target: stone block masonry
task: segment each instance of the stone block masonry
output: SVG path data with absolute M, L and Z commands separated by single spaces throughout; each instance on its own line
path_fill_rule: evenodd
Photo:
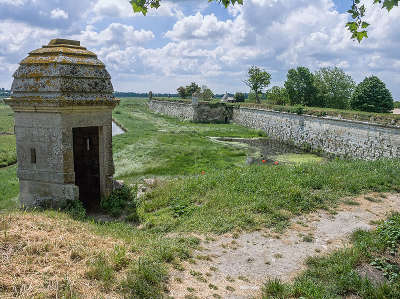
M 237 124 L 256 129 L 260 129 L 266 132 L 272 138 L 286 142 L 290 142 L 300 146 L 306 144 L 315 150 L 320 150 L 326 153 L 344 157 L 349 157 L 373 160 L 384 157 L 389 158 L 400 158 L 400 129 L 382 126 L 380 125 L 354 121 L 318 117 L 281 112 L 249 108 L 240 108 L 233 111 L 233 122 Z
M 194 111 L 193 107 L 190 103 L 184 102 L 174 101 L 170 101 L 151 100 L 149 103 L 149 109 L 154 112 L 160 114 L 178 118 L 182 120 L 193 120 L 194 115 Z
M 207 119 L 207 114 L 218 122 L 226 122 L 226 118 L 235 123 L 250 128 L 263 130 L 272 138 L 299 146 L 307 145 L 314 150 L 319 150 L 332 155 L 373 160 L 380 158 L 400 158 L 400 128 L 359 121 L 338 119 L 330 117 L 320 117 L 267 110 L 243 107 L 233 108 L 225 105 L 227 109 L 208 111 L 202 108 L 203 122 Z M 183 119 L 195 121 L 196 117 L 196 108 L 190 103 L 166 101 L 153 101 L 149 102 L 150 111 Z M 220 113 L 219 118 L 214 113 Z
M 161 114 L 179 118 L 179 119 L 192 121 L 198 123 L 228 123 L 232 118 L 233 108 L 222 103 L 216 103 L 200 102 L 193 104 L 188 102 L 172 101 L 150 100 L 149 103 L 149 109 L 154 112 Z

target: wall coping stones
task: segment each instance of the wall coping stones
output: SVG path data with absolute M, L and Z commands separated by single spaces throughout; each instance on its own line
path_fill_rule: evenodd
M 306 114 L 302 114 L 292 113 L 285 111 L 278 111 L 270 109 L 251 108 L 249 107 L 236 107 L 235 109 L 251 110 L 256 111 L 263 111 L 272 112 L 278 114 L 283 114 L 301 116 L 305 117 L 310 118 L 325 120 L 330 120 L 340 122 L 344 122 L 351 123 L 368 125 L 386 128 L 400 129 L 400 125 L 386 125 L 378 123 L 365 121 L 355 120 L 351 120 L 349 119 L 330 116 L 318 116 Z M 399 133 L 400 135 L 400 130 Z

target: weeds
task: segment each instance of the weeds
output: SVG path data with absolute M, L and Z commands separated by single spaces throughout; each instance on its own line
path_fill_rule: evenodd
M 359 194 L 372 191 L 383 192 L 400 189 L 400 160 L 356 161 L 333 160 L 322 164 L 318 163 L 309 163 L 297 165 L 281 165 L 272 167 L 264 167 L 257 165 L 215 172 L 211 172 L 206 175 L 175 180 L 155 189 L 147 200 L 141 204 L 138 210 L 141 218 L 145 222 L 151 222 L 154 227 L 166 231 L 187 231 L 224 233 L 234 230 L 242 230 L 269 227 L 281 231 L 286 228 L 293 215 L 299 215 L 323 208 L 327 209 L 333 207 L 343 197 L 355 196 Z M 179 210 L 177 206 L 177 198 L 179 198 Z M 352 201 L 347 204 L 356 204 Z M 202 204 L 193 204 L 198 202 Z
M 307 259 L 307 270 L 297 278 L 292 284 L 288 284 L 275 280 L 266 282 L 263 289 L 263 294 L 264 298 L 290 298 L 294 297 L 315 298 L 334 298 L 354 295 L 363 298 L 400 298 L 400 269 L 397 263 L 397 258 L 400 241 L 400 214 L 395 213 L 385 221 L 382 222 L 375 231 L 358 231 L 353 234 L 352 239 L 353 247 L 339 250 L 326 257 L 316 257 Z M 387 282 L 375 281 L 373 277 L 363 276 L 357 270 L 359 265 L 370 264 L 379 271 L 387 278 Z
M 79 200 L 70 200 L 68 201 L 67 201 L 63 210 L 68 214 L 74 219 L 78 220 L 82 220 L 85 219 L 86 215 L 86 211 L 84 207 L 82 202 Z
M 137 209 L 137 201 L 136 197 L 135 188 L 131 188 L 124 185 L 120 188 L 115 190 L 107 197 L 102 199 L 100 204 L 102 209 L 110 214 L 115 217 L 119 217 L 123 214 L 130 218 L 128 219 L 133 222 L 138 222 Z
M 143 257 L 133 264 L 133 265 L 129 271 L 126 279 L 122 284 L 125 294 L 131 298 L 141 298 L 145 299 L 162 298 L 162 294 L 164 289 L 164 285 L 167 279 L 167 273 L 166 269 L 163 264 L 149 257 Z
M 114 271 L 108 260 L 107 260 L 103 254 L 99 254 L 99 255 L 95 257 L 92 261 L 89 261 L 88 265 L 89 269 L 86 273 L 85 276 L 89 279 L 98 280 L 103 282 L 103 285 L 105 289 L 109 289 L 112 285 L 114 282 Z

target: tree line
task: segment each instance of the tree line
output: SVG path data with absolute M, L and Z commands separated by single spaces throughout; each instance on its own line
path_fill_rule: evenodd
M 299 66 L 288 71 L 286 80 L 283 87 L 275 86 L 266 91 L 264 98 L 271 104 L 280 105 L 300 105 L 307 106 L 340 109 L 349 109 L 363 111 L 382 113 L 388 113 L 392 111 L 394 107 L 394 102 L 391 93 L 383 82 L 376 76 L 366 77 L 362 82 L 357 85 L 350 75 L 346 74 L 341 68 L 335 67 L 324 67 L 313 73 L 306 67 Z M 271 74 L 253 65 L 248 71 L 248 75 L 244 83 L 250 88 L 252 93 L 248 98 L 254 98 L 258 104 L 263 92 L 270 84 Z

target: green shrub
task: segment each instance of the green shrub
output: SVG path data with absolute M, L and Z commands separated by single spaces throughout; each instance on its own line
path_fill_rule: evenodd
M 394 101 L 394 108 L 396 109 L 400 109 L 400 101 L 396 101 L 395 103 Z
M 398 213 L 394 213 L 390 218 L 380 225 L 378 226 L 377 231 L 380 237 L 381 241 L 385 246 L 385 247 L 389 249 L 391 254 L 395 254 L 396 253 L 396 249 L 400 240 L 400 214 Z
M 322 107 L 321 99 L 317 97 L 317 90 L 314 84 L 314 76 L 308 68 L 304 67 L 297 67 L 297 69 L 290 69 L 287 75 L 287 79 L 284 85 L 287 91 L 289 99 L 291 105 L 298 105 L 298 104 L 306 106 Z
M 115 190 L 107 197 L 102 199 L 100 204 L 102 209 L 106 212 L 110 213 L 113 217 L 118 217 L 124 214 L 128 216 L 130 221 L 136 222 L 138 219 L 136 208 L 137 210 L 137 202 L 135 190 L 124 185 L 120 188 Z
M 275 280 L 270 280 L 266 282 L 263 288 L 263 293 L 264 297 L 262 298 L 283 298 L 281 299 L 287 298 L 287 294 L 285 286 L 279 279 L 273 279 Z
M 79 200 L 69 200 L 68 202 L 67 200 L 65 207 L 62 209 L 73 218 L 79 220 L 81 220 L 85 218 L 86 216 L 86 210 L 83 205 L 83 203 Z
M 244 102 L 245 100 L 245 96 L 244 94 L 240 92 L 236 92 L 234 96 L 235 101 L 238 102 Z
M 274 86 L 269 90 L 267 92 L 267 99 L 268 103 L 275 105 L 287 105 L 289 102 L 289 97 L 285 87 Z
M 248 100 L 246 101 L 253 103 L 257 103 L 256 94 L 254 92 L 250 92 L 248 95 Z M 259 99 L 265 99 L 264 95 L 260 93 L 259 94 Z
M 319 97 L 319 103 L 323 105 L 320 107 L 326 107 L 338 109 L 348 109 L 350 99 L 355 88 L 355 83 L 350 75 L 348 75 L 341 69 L 337 67 L 325 67 L 320 69 L 315 73 L 314 78 L 314 84 L 317 89 L 317 97 Z
M 201 91 L 199 93 L 199 99 L 202 101 L 210 101 L 214 98 L 214 94 L 211 89 L 210 89 L 206 86 L 202 86 Z
M 357 87 L 352 96 L 351 101 L 351 105 L 352 109 L 363 111 L 371 112 L 384 113 L 388 113 L 392 111 L 394 107 L 392 95 L 383 82 L 379 78 L 375 76 L 371 76 L 364 79 Z

